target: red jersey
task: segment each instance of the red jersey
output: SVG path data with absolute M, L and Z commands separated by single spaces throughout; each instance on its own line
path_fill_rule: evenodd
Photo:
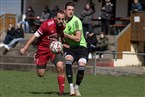
M 57 27 L 54 19 L 50 19 L 46 21 L 39 27 L 39 28 L 36 32 L 35 34 L 38 38 L 39 37 L 37 41 L 37 45 L 38 49 L 43 49 L 47 48 L 48 49 L 51 42 L 55 40 L 58 40 L 59 35 L 63 32 L 64 27 Z

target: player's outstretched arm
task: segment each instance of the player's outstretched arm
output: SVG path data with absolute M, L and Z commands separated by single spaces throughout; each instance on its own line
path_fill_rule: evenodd
M 36 38 L 37 38 L 34 34 L 27 42 L 25 46 L 24 47 L 20 49 L 20 53 L 21 55 L 25 54 L 27 50 L 32 43 Z

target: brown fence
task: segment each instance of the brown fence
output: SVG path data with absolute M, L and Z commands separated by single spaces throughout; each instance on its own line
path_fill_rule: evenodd
M 130 38 L 131 28 L 130 24 L 121 32 L 123 33 L 120 33 L 117 37 L 117 45 L 116 43 L 117 48 L 117 52 L 130 51 L 131 51 L 131 43 Z M 122 59 L 122 54 L 117 54 L 117 58 L 120 59 Z
M 0 17 L 0 33 L 1 33 L 7 29 L 9 24 L 10 24 L 10 23 L 15 25 L 16 23 L 16 14 L 2 14 Z

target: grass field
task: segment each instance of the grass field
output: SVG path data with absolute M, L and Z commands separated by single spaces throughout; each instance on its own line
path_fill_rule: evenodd
M 30 72 L 10 71 L 0 71 L 0 76 L 1 74 L 0 81 L 0 97 L 59 97 L 58 94 L 58 87 L 56 77 L 57 75 L 54 73 L 46 73 L 45 78 L 40 78 L 36 76 L 36 72 Z M 80 90 L 82 94 L 82 97 L 145 97 L 145 78 L 143 77 L 137 77 L 121 76 L 101 75 L 95 75 L 97 76 L 91 75 L 85 75 L 83 82 L 80 87 Z M 65 91 L 66 95 L 63 97 L 69 97 L 69 88 L 66 80 L 66 86 Z

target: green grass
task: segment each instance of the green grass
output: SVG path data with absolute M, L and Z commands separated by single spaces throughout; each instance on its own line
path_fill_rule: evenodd
M 46 73 L 45 78 L 46 79 L 37 77 L 36 72 L 30 72 L 10 71 L 0 71 L 0 76 L 1 74 L 0 80 L 1 84 L 0 85 L 0 97 L 58 97 L 58 90 L 57 79 L 56 81 L 57 75 L 54 73 Z M 82 94 L 82 97 L 145 97 L 145 78 L 143 77 L 139 77 L 121 76 L 101 75 L 95 75 L 97 76 L 91 75 L 85 75 L 84 79 L 80 87 L 80 90 Z M 66 79 L 66 86 L 65 90 L 66 96 L 63 97 L 69 97 L 69 89 L 68 84 Z

